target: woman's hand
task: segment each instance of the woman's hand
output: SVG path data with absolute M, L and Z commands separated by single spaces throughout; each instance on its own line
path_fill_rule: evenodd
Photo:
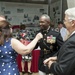
M 36 37 L 39 41 L 42 37 L 43 39 L 43 35 L 40 33 L 39 32 L 36 36 Z

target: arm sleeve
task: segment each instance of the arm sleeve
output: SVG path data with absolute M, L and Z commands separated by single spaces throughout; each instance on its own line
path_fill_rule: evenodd
M 75 46 L 70 46 L 69 44 L 69 46 L 65 48 L 65 50 L 61 53 L 62 54 L 58 56 L 57 62 L 52 64 L 49 70 L 49 72 L 52 72 L 53 74 L 60 75 L 72 75 L 70 73 L 75 67 L 74 68 L 75 64 Z
M 62 38 L 60 32 L 57 37 L 57 40 L 56 40 L 58 47 L 59 50 L 60 48 L 63 44 L 64 42 Z

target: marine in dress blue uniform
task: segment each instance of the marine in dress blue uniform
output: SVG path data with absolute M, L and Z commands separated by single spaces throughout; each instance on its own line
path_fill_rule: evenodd
M 41 30 L 38 32 L 41 32 L 43 36 L 43 37 L 38 43 L 36 46 L 36 47 L 39 46 L 40 46 L 41 50 L 40 49 L 40 54 L 38 66 L 39 71 L 41 71 L 47 74 L 49 73 L 48 69 L 46 69 L 46 67 L 43 63 L 44 60 L 52 56 L 56 53 L 57 53 L 59 49 L 62 45 L 63 44 L 63 40 L 60 33 L 54 30 L 53 27 L 51 30 L 50 24 L 50 20 L 48 15 L 42 15 L 40 19 L 40 24 Z

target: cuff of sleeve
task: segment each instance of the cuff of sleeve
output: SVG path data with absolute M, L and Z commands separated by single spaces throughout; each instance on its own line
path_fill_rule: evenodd
M 55 74 L 56 74 L 55 71 L 54 67 L 56 63 L 52 63 L 51 67 L 49 68 L 49 72 Z

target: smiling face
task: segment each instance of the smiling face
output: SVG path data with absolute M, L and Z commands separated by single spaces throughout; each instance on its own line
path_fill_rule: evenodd
M 46 18 L 47 17 L 42 16 L 41 18 L 40 16 L 39 25 L 40 23 L 40 28 L 43 30 L 45 30 L 49 27 L 50 23 Z

